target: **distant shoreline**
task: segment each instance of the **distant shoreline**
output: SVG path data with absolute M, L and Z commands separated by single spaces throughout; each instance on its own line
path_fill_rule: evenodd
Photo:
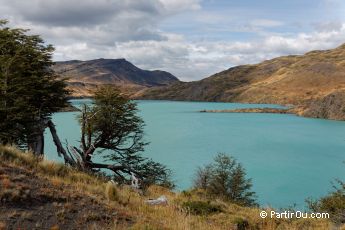
M 69 96 L 68 99 L 69 100 L 84 99 L 91 99 L 94 97 L 90 96 Z
M 266 113 L 285 114 L 295 114 L 289 109 L 271 108 L 245 108 L 241 109 L 233 109 L 215 110 L 202 110 L 198 112 L 205 113 Z
M 261 108 L 253 108 L 231 109 L 216 110 L 208 109 L 204 109 L 195 112 L 206 113 L 260 113 L 283 114 L 292 114 L 298 116 L 309 118 L 323 119 L 330 120 L 345 121 L 345 118 L 341 116 L 334 117 L 330 117 L 326 114 L 323 104 L 325 104 L 325 100 L 320 103 L 313 103 L 310 109 L 305 112 L 305 107 L 300 105 L 298 106 L 290 104 L 271 104 L 286 107 L 284 108 L 271 108 L 267 107 Z M 180 100 L 150 99 L 136 98 L 132 98 L 134 101 L 139 100 L 165 101 L 186 102 L 202 102 L 225 103 L 238 103 L 252 105 L 265 104 L 267 103 L 239 102 L 212 101 L 194 100 Z M 80 110 L 72 105 L 65 107 L 58 112 L 80 112 Z M 68 99 L 73 100 L 92 99 L 94 97 L 86 96 L 73 96 Z M 332 104 L 342 104 L 337 101 L 337 103 Z
M 60 109 L 58 112 L 80 112 L 81 110 L 69 103 L 68 104 L 66 107 Z

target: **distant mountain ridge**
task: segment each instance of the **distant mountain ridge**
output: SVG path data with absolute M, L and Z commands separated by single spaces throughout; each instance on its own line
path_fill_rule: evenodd
M 309 52 L 303 55 L 293 55 L 280 57 L 265 61 L 258 64 L 237 66 L 213 75 L 200 81 L 188 82 L 177 82 L 168 86 L 153 88 L 142 91 L 140 95 L 135 96 L 139 99 L 157 99 L 174 100 L 207 101 L 239 102 L 248 103 L 267 103 L 289 105 L 295 105 L 294 112 L 300 115 L 305 116 L 341 120 L 345 120 L 345 44 L 337 48 L 329 50 Z
M 293 113 L 303 116 L 341 120 L 345 120 L 345 44 L 335 49 L 309 52 L 303 55 L 294 55 L 279 57 L 256 64 L 236 66 L 201 80 L 192 82 L 182 82 L 168 72 L 162 71 L 149 71 L 140 69 L 124 59 L 99 59 L 87 61 L 81 61 L 75 60 L 55 63 L 54 70 L 62 77 L 68 77 L 69 89 L 73 91 L 72 96 L 79 97 L 91 96 L 94 89 L 103 84 L 112 84 L 135 99 L 181 100 L 196 101 L 212 101 L 254 103 L 266 103 L 288 105 L 294 105 Z
M 74 60 L 61 62 L 57 62 L 53 67 L 54 71 L 60 76 L 64 78 L 68 78 L 69 87 L 72 91 L 72 96 L 90 96 L 95 88 L 100 85 L 107 84 L 116 85 L 124 91 L 132 95 L 135 93 L 148 87 L 168 85 L 179 81 L 176 77 L 169 73 L 164 71 L 156 70 L 152 71 L 140 69 L 125 59 L 96 59 L 94 60 L 84 61 Z

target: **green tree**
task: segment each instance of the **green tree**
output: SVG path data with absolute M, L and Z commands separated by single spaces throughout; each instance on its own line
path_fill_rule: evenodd
M 16 144 L 28 148 L 38 154 L 43 154 L 44 150 L 44 138 L 43 133 L 52 114 L 66 105 L 67 100 L 66 96 L 65 83 L 63 80 L 59 80 L 50 67 L 53 65 L 52 56 L 54 49 L 51 45 L 45 45 L 44 41 L 38 35 L 27 35 L 27 30 L 7 27 L 7 21 L 1 19 L 0 24 L 0 143 L 5 144 Z
M 194 188 L 206 190 L 208 194 L 228 200 L 239 204 L 248 206 L 252 206 L 256 205 L 255 198 L 255 192 L 251 191 L 252 186 L 251 179 L 247 179 L 245 170 L 240 163 L 237 162 L 234 158 L 223 153 L 219 153 L 214 159 L 214 162 L 198 169 L 195 177 L 194 184 Z
M 86 170 L 108 169 L 113 171 L 115 180 L 119 182 L 128 182 L 130 178 L 131 173 L 135 173 L 142 180 L 142 184 L 157 184 L 169 187 L 173 186 L 170 180 L 170 171 L 163 165 L 146 158 L 140 155 L 147 143 L 143 141 L 143 132 L 144 122 L 137 114 L 137 108 L 136 104 L 113 87 L 109 86 L 103 86 L 96 91 L 94 97 L 93 105 L 89 106 L 85 105 L 79 118 L 81 126 L 81 147 L 69 147 L 66 152 L 61 145 L 60 140 L 55 140 L 58 145 L 58 150 L 65 158 L 66 162 Z M 94 155 L 101 155 L 106 161 L 112 163 L 98 163 L 94 162 Z

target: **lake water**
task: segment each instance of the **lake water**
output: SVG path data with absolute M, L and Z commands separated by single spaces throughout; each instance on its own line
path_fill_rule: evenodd
M 185 102 L 160 101 L 138 101 L 139 115 L 145 120 L 145 140 L 151 143 L 146 148 L 144 155 L 167 165 L 174 173 L 174 178 L 179 190 L 186 189 L 191 186 L 194 173 L 197 167 L 209 163 L 218 152 L 228 153 L 235 157 L 246 168 L 248 176 L 253 179 L 253 189 L 257 194 L 259 202 L 263 207 L 268 205 L 278 208 L 290 206 L 295 204 L 300 208 L 305 206 L 304 200 L 308 197 L 316 198 L 326 194 L 332 190 L 332 181 L 337 178 L 345 180 L 345 154 L 345 122 L 305 118 L 284 114 L 207 113 L 197 112 L 204 109 L 223 109 L 261 107 L 280 107 L 273 105 L 239 104 L 231 103 Z M 67 113 L 58 113 L 53 116 L 61 140 L 67 139 L 70 143 L 79 146 L 80 130 L 76 117 L 78 113 L 71 112 Z M 46 134 L 47 139 L 46 144 L 47 158 L 54 160 L 62 160 L 57 157 L 55 147 L 50 136 Z M 74 105 L 78 106 L 90 100 L 72 100 Z

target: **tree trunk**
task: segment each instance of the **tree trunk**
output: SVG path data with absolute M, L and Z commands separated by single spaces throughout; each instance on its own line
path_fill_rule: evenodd
M 35 135 L 32 139 L 28 145 L 29 146 L 29 150 L 31 150 L 35 155 L 42 156 L 44 155 L 44 130 L 40 130 L 40 132 Z
M 61 154 L 64 158 L 65 162 L 66 163 L 72 166 L 76 166 L 77 164 L 77 163 L 73 158 L 68 155 L 65 149 L 64 149 L 58 136 L 57 133 L 54 123 L 50 120 L 47 122 L 47 126 L 48 126 L 50 131 L 53 138 L 53 140 L 57 148 L 58 155 L 61 156 Z
M 44 155 L 44 132 L 47 126 L 48 120 L 42 119 L 37 119 L 36 123 L 35 124 L 35 131 L 27 138 L 29 138 L 28 143 L 29 150 L 33 152 L 35 155 L 42 156 Z

